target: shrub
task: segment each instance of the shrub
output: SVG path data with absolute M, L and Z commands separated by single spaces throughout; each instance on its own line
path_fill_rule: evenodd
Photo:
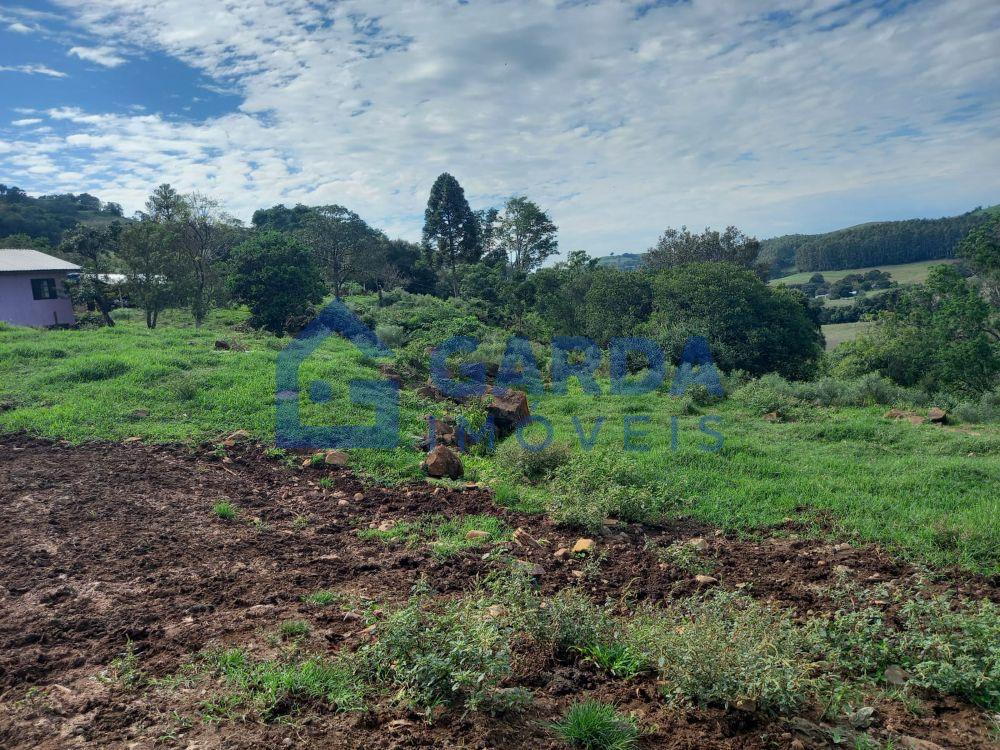
M 800 414 L 805 407 L 804 402 L 793 393 L 790 384 L 778 375 L 770 374 L 750 382 L 735 392 L 733 400 L 749 409 L 753 414 L 762 415 L 768 413 L 776 413 L 783 418 L 793 418 Z
M 516 439 L 508 439 L 499 446 L 496 457 L 498 465 L 508 468 L 517 475 L 531 482 L 535 482 L 549 478 L 554 471 L 565 464 L 570 458 L 572 454 L 570 446 L 564 443 L 554 442 L 539 450 L 532 451 L 524 449 Z
M 638 745 L 639 730 L 635 720 L 618 712 L 613 706 L 594 701 L 574 704 L 568 711 L 564 719 L 551 725 L 554 732 L 565 741 L 573 746 L 587 750 L 628 750 Z
M 306 621 L 300 620 L 290 620 L 282 623 L 279 627 L 279 634 L 284 638 L 297 638 L 305 636 L 310 632 L 310 626 Z
M 788 614 L 737 594 L 719 592 L 702 599 L 692 599 L 667 609 L 648 609 L 626 625 L 624 643 L 645 656 L 658 671 L 667 697 L 709 704 L 735 705 L 744 701 L 758 710 L 780 712 L 794 709 L 807 699 L 814 686 L 808 640 Z
M 406 332 L 402 326 L 389 324 L 385 324 L 376 326 L 375 333 L 378 339 L 386 346 L 392 349 L 401 348 L 406 342 Z

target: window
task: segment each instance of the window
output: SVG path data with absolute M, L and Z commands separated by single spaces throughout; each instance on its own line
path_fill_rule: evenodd
M 33 300 L 47 300 L 58 298 L 55 279 L 49 278 L 31 279 Z

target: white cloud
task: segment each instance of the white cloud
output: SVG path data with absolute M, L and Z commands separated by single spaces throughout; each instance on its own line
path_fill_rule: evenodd
M 475 208 L 497 203 L 513 193 L 527 193 L 553 212 L 564 250 L 619 251 L 644 249 L 666 225 L 738 224 L 761 235 L 824 229 L 917 210 L 948 212 L 998 200 L 1000 193 L 1000 6 L 991 0 L 909 5 L 887 19 L 873 6 L 816 0 L 771 0 L 750 4 L 711 0 L 655 8 L 638 19 L 637 4 L 612 2 L 577 4 L 518 1 L 456 5 L 432 1 L 401 4 L 350 0 L 327 7 L 305 0 L 228 2 L 216 0 L 60 0 L 100 42 L 165 52 L 190 64 L 243 97 L 238 111 L 197 123 L 142 113 L 123 114 L 55 108 L 47 113 L 70 130 L 65 136 L 21 141 L 0 162 L 4 172 L 60 166 L 38 190 L 89 190 L 134 210 L 160 181 L 216 194 L 245 219 L 257 208 L 279 202 L 343 203 L 395 234 L 416 238 L 429 186 L 441 170 L 457 175 Z M 767 20 L 781 9 L 796 21 L 790 26 Z M 57 175 L 85 174 L 75 186 Z
M 95 63 L 102 66 L 112 68 L 116 67 L 125 63 L 126 59 L 116 52 L 113 48 L 105 46 L 93 47 L 74 46 L 69 49 L 68 53 L 83 60 Z
M 12 66 L 0 65 L 0 72 L 16 72 L 31 75 L 43 75 L 51 77 L 60 78 L 68 77 L 66 73 L 56 70 L 40 64 L 25 64 Z
M 24 118 L 11 121 L 11 124 L 18 127 L 24 127 L 38 124 L 44 121 L 40 118 Z
M 33 28 L 24 24 L 20 22 L 15 22 L 7 25 L 7 30 L 12 32 L 26 34 L 31 33 L 35 30 Z

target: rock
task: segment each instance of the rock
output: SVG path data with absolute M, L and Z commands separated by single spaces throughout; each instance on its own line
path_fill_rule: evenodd
M 441 478 L 445 477 L 456 479 L 462 476 L 464 472 L 463 464 L 457 454 L 445 445 L 438 445 L 428 453 L 425 459 L 421 464 L 421 468 L 431 477 Z
M 559 560 L 564 561 L 568 559 L 571 554 L 568 548 L 563 547 L 556 550 L 554 557 Z
M 947 419 L 947 414 L 944 410 L 937 407 L 932 407 L 927 414 L 927 420 L 932 423 L 939 424 L 944 424 Z
M 868 728 L 873 724 L 875 709 L 871 707 L 863 707 L 848 715 L 849 721 L 854 728 L 862 730 Z
M 394 520 L 385 520 L 380 523 L 377 527 L 378 531 L 383 532 L 389 532 L 395 527 L 396 523 Z
M 488 532 L 480 530 L 469 530 L 465 536 L 465 540 L 475 540 L 487 538 L 491 535 Z
M 694 538 L 687 541 L 686 545 L 698 551 L 703 551 L 707 549 L 708 545 L 707 541 L 703 538 Z
M 527 396 L 524 392 L 512 389 L 508 389 L 501 392 L 490 392 L 491 400 L 487 407 L 487 415 L 492 419 L 498 438 L 502 438 L 515 432 L 518 426 L 530 420 L 530 413 Z
M 507 612 L 506 608 L 501 605 L 492 605 L 486 609 L 486 615 L 492 619 L 497 619 L 504 616 Z
M 898 665 L 889 665 L 884 672 L 884 677 L 885 681 L 894 686 L 900 686 L 905 685 L 909 678 L 909 674 Z
M 228 436 L 223 441 L 223 445 L 227 447 L 233 447 L 238 443 L 250 439 L 250 433 L 245 430 L 238 430 Z
M 763 415 L 763 419 L 767 422 L 776 423 L 781 421 L 781 417 L 779 413 L 775 411 L 771 411 L 773 412 L 768 412 Z
M 593 539 L 585 538 L 579 538 L 574 544 L 572 548 L 572 554 L 584 553 L 588 553 L 592 552 L 595 546 L 595 542 Z
M 513 534 L 512 539 L 514 542 L 523 547 L 537 549 L 541 549 L 542 545 L 527 532 L 527 531 L 520 527 L 518 527 Z
M 329 466 L 342 467 L 347 466 L 350 458 L 346 452 L 339 450 L 328 450 L 324 455 L 324 463 Z
M 757 709 L 757 702 L 751 699 L 738 699 L 734 705 L 737 710 L 749 713 L 754 713 Z
M 899 737 L 899 741 L 900 747 L 909 750 L 946 750 L 942 746 L 930 741 L 904 735 Z
M 338 500 L 337 505 L 342 507 L 345 506 L 349 505 L 349 502 L 345 499 L 341 498 L 343 499 Z
M 216 350 L 231 350 L 231 346 L 228 341 L 222 340 L 215 340 L 214 346 Z
M 907 421 L 911 424 L 916 425 L 921 425 L 925 423 L 925 418 L 919 415 L 911 414 L 906 417 Z
M 839 564 L 833 567 L 834 574 L 843 575 L 848 575 L 853 572 L 853 569 L 845 565 Z
M 360 502 L 364 500 L 364 494 L 360 492 L 354 494 L 353 499 L 356 502 Z
M 701 574 L 694 576 L 694 580 L 699 584 L 704 586 L 711 585 L 718 583 L 718 579 L 712 576 Z
M 884 418 L 894 420 L 898 420 L 906 417 L 908 413 L 902 410 L 894 408 L 885 413 Z
M 129 437 L 123 440 L 123 444 L 133 444 L 138 443 L 142 441 L 142 437 L 132 436 L 134 437 Z

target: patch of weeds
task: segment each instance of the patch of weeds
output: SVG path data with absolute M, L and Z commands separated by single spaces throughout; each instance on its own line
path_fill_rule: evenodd
M 497 463 L 512 471 L 516 476 L 531 482 L 537 482 L 550 478 L 554 471 L 569 461 L 572 454 L 570 446 L 564 443 L 554 442 L 545 447 L 538 450 L 526 450 L 517 440 L 509 439 L 501 444 L 496 453 Z
M 300 638 L 308 635 L 311 629 L 308 622 L 301 620 L 290 620 L 282 623 L 279 627 L 278 631 L 282 638 L 287 639 Z
M 468 515 L 429 523 L 435 527 L 436 538 L 431 544 L 432 553 L 437 557 L 446 558 L 465 549 L 473 548 L 509 539 L 511 531 L 507 525 L 497 517 L 489 515 Z M 489 536 L 468 539 L 467 535 L 472 531 L 485 531 Z
M 139 687 L 149 680 L 140 667 L 138 656 L 135 650 L 134 643 L 127 639 L 125 651 L 110 662 L 109 666 L 98 675 L 97 679 L 104 684 L 114 685 L 128 689 Z
M 365 687 L 358 679 L 352 661 L 345 659 L 329 661 L 318 658 L 310 658 L 300 661 L 271 660 L 258 662 L 251 660 L 243 649 L 229 649 L 209 656 L 208 664 L 232 692 L 215 700 L 224 710 L 224 718 L 232 718 L 236 710 L 245 706 L 254 710 L 266 721 L 297 712 L 307 703 L 325 703 L 340 711 L 362 710 L 364 706 Z
M 362 529 L 357 532 L 358 538 L 368 541 L 377 541 L 387 545 L 401 543 L 409 547 L 416 547 L 426 535 L 426 532 L 419 523 L 400 521 L 382 528 Z
M 215 516 L 222 520 L 230 521 L 235 519 L 238 514 L 238 510 L 236 506 L 230 502 L 226 501 L 222 501 L 215 503 L 212 507 L 212 511 Z
M 663 609 L 648 608 L 623 624 L 625 643 L 646 657 L 659 673 L 668 698 L 727 706 L 741 704 L 767 712 L 787 712 L 795 709 L 818 688 L 813 676 L 814 666 L 804 634 L 794 623 L 789 614 L 741 595 L 720 591 L 703 598 L 694 598 Z
M 637 747 L 640 732 L 635 719 L 619 712 L 613 706 L 596 701 L 588 701 L 571 706 L 562 720 L 549 726 L 561 739 L 573 746 L 585 750 L 628 750 Z
M 318 486 L 325 489 L 333 489 L 334 485 L 333 480 L 329 477 L 324 477 L 318 480 Z
M 304 529 L 309 525 L 310 521 L 309 517 L 304 515 L 298 515 L 292 520 L 292 525 L 293 529 L 300 531 Z
M 705 559 L 692 544 L 682 541 L 677 541 L 664 548 L 650 542 L 646 544 L 646 549 L 654 554 L 660 562 L 670 565 L 691 574 L 709 574 L 717 567 L 713 561 Z
M 303 602 L 309 604 L 323 607 L 328 606 L 340 600 L 341 596 L 335 592 L 327 590 L 320 590 L 302 597 Z
M 629 645 L 614 642 L 610 643 L 600 642 L 576 648 L 584 658 L 615 677 L 626 679 L 631 679 L 648 670 L 649 665 L 646 659 Z

